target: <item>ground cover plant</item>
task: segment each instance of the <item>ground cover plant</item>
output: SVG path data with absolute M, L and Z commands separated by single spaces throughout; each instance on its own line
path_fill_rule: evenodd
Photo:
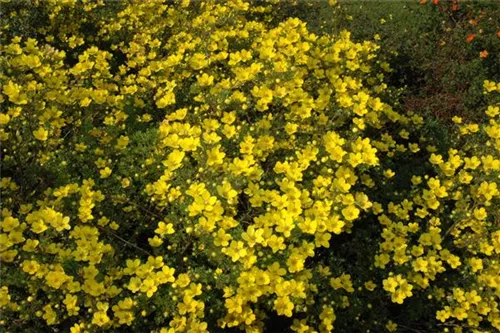
M 309 332 L 494 332 L 500 330 L 500 85 L 496 25 L 480 19 L 499 12 L 498 6 L 457 2 L 383 3 L 393 13 L 381 23 L 377 10 L 366 10 L 367 3 L 256 1 L 2 1 L 0 129 L 1 148 L 0 325 L 5 332 Z M 432 44 L 418 37 L 426 24 L 434 29 L 430 41 L 445 41 L 436 62 L 428 57 L 431 45 L 412 55 L 413 43 Z M 415 20 L 399 33 L 390 34 L 406 24 L 398 18 L 412 14 Z M 456 49 L 462 56 L 450 64 L 440 62 Z M 450 107 L 442 98 L 461 93 Z M 475 19 L 477 24 L 445 25 Z

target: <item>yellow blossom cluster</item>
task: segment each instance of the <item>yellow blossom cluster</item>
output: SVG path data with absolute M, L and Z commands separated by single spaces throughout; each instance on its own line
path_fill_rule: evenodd
M 311 33 L 298 17 L 275 23 L 271 18 L 279 1 L 103 1 L 49 0 L 7 4 L 10 14 L 0 48 L 1 84 L 0 138 L 3 144 L 1 189 L 2 199 L 0 245 L 1 272 L 0 308 L 5 314 L 0 322 L 8 331 L 27 330 L 33 322 L 44 330 L 59 327 L 73 333 L 105 330 L 197 333 L 240 330 L 249 333 L 266 332 L 276 315 L 287 319 L 293 332 L 322 333 L 346 330 L 351 321 L 372 331 L 395 330 L 396 323 L 378 317 L 372 304 L 402 304 L 415 297 L 428 298 L 433 320 L 454 325 L 463 321 L 476 329 L 500 329 L 500 229 L 499 225 L 500 117 L 498 102 L 491 101 L 485 124 L 464 124 L 456 118 L 456 137 L 447 151 L 439 151 L 425 134 L 425 118 L 392 106 L 394 94 L 384 81 L 390 66 L 377 56 L 379 44 L 353 41 L 348 30 L 336 35 Z M 17 31 L 15 26 L 32 17 L 43 17 L 30 35 Z M 495 99 L 500 83 L 486 81 L 484 88 Z

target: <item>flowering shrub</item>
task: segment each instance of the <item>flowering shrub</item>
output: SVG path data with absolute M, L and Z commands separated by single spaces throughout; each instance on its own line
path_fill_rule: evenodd
M 499 84 L 488 81 L 483 86 L 491 98 L 484 124 L 463 123 L 456 117 L 456 134 L 442 151 L 426 133 L 425 119 L 414 112 L 398 110 L 395 92 L 383 82 L 390 66 L 378 57 L 379 44 L 352 41 L 347 30 L 336 36 L 311 34 L 301 20 L 292 18 L 273 24 L 273 1 L 253 3 L 235 0 L 226 2 L 191 2 L 133 1 L 126 2 L 52 1 L 3 4 L 10 15 L 3 27 L 1 54 L 2 112 L 0 116 L 2 144 L 2 217 L 0 238 L 2 327 L 10 331 L 46 331 L 51 327 L 70 332 L 119 331 L 186 332 L 229 331 L 262 332 L 271 330 L 277 316 L 295 332 L 345 331 L 354 324 L 361 329 L 395 331 L 409 320 L 424 320 L 428 328 L 453 326 L 479 332 L 500 329 L 500 230 L 499 217 L 500 137 Z

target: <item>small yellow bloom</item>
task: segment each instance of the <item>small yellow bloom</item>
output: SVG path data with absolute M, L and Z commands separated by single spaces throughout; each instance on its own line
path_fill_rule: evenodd
M 48 131 L 43 127 L 39 127 L 37 130 L 33 131 L 33 136 L 34 134 L 35 138 L 41 141 L 46 141 L 48 137 Z
M 390 332 L 395 332 L 397 329 L 397 324 L 393 322 L 390 319 L 386 325 L 387 330 Z
M 104 179 L 107 178 L 111 175 L 112 171 L 109 167 L 106 167 L 100 170 L 100 178 Z
M 163 240 L 157 236 L 152 237 L 154 238 L 149 238 L 148 240 L 149 244 L 153 247 L 158 247 L 162 245 L 163 244 Z
M 354 220 L 359 217 L 360 210 L 353 205 L 350 205 L 342 210 L 342 214 L 346 220 L 350 221 Z
M 387 178 L 391 178 L 395 176 L 395 172 L 390 169 L 386 169 L 384 172 L 384 176 Z

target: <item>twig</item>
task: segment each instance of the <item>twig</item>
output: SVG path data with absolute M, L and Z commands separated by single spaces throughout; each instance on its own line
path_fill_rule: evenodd
M 475 327 L 469 326 L 464 324 L 464 325 L 455 324 L 451 323 L 439 323 L 441 324 L 437 324 L 437 326 L 456 327 L 466 328 L 473 329 L 477 329 L 477 327 Z
M 147 251 L 141 248 L 134 244 L 129 242 L 116 234 L 107 229 L 102 228 L 104 227 L 98 226 L 98 228 L 112 235 L 120 240 L 126 244 L 133 247 L 138 250 L 150 256 L 154 256 Z
M 163 219 L 163 218 L 156 214 L 152 212 L 146 208 L 134 202 L 128 201 L 130 200 L 125 200 L 120 198 L 116 198 L 115 200 L 120 203 L 128 204 L 133 205 L 139 208 L 145 212 L 161 220 Z
M 413 328 L 403 325 L 395 323 L 400 327 L 410 331 L 420 333 L 424 333 L 426 332 L 415 328 Z

